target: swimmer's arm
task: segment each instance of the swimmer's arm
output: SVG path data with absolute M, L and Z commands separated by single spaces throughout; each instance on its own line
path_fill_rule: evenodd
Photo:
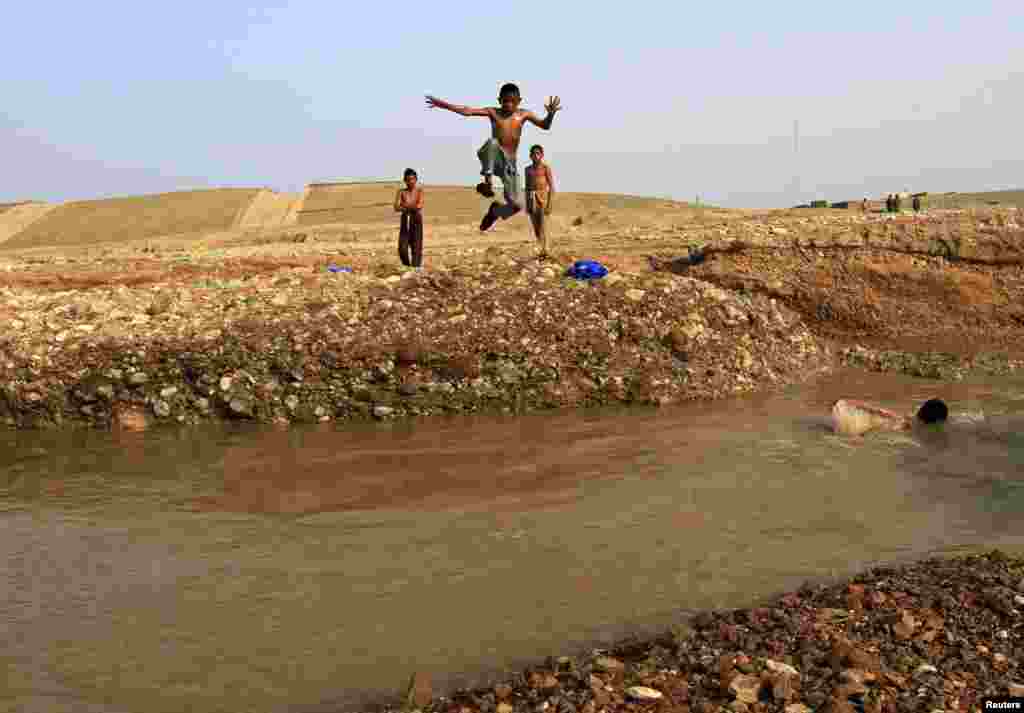
M 423 206 L 424 198 L 424 193 L 422 189 L 418 189 L 415 204 L 415 210 L 421 210 Z
M 426 100 L 427 106 L 431 108 L 439 108 L 454 112 L 467 117 L 473 117 L 478 116 L 491 118 L 493 114 L 493 109 L 488 107 L 480 108 L 475 108 L 453 104 L 433 96 L 427 95 Z
M 402 201 L 402 191 L 400 188 L 396 193 L 394 204 L 394 212 L 400 212 L 403 210 Z

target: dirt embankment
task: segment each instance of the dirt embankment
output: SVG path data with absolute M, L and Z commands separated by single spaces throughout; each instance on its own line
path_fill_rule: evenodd
M 212 417 L 282 421 L 401 416 L 492 409 L 514 410 L 615 402 L 658 403 L 735 394 L 797 379 L 829 362 L 797 315 L 766 297 L 735 295 L 702 281 L 672 275 L 616 273 L 590 284 L 563 277 L 563 266 L 507 256 L 495 249 L 478 269 L 455 268 L 418 272 L 366 265 L 370 272 L 330 273 L 323 262 L 260 273 L 269 263 L 218 261 L 218 272 L 186 283 L 191 271 L 136 263 L 136 269 L 117 283 L 91 287 L 83 271 L 60 291 L 41 289 L 49 278 L 26 271 L 0 292 L 12 330 L 0 343 L 0 414 L 11 426 L 43 426 L 77 422 L 137 426 L 154 421 L 189 423 Z
M 891 220 L 854 211 L 705 211 L 667 202 L 584 197 L 562 199 L 553 261 L 537 262 L 523 217 L 500 225 L 484 237 L 463 221 L 467 197 L 450 193 L 458 212 L 431 216 L 427 232 L 427 270 L 415 273 L 396 266 L 393 226 L 378 222 L 216 233 L 203 240 L 176 238 L 9 251 L 0 267 L 0 316 L 7 326 L 0 340 L 0 419 L 17 427 L 75 424 L 139 427 L 158 422 L 189 423 L 221 418 L 292 422 L 394 417 L 496 409 L 505 411 L 614 403 L 654 404 L 731 395 L 787 384 L 834 366 L 837 357 L 850 364 L 941 378 L 958 378 L 973 367 L 1002 372 L 1020 366 L 1024 339 L 1022 236 L 1016 212 L 957 212 Z M 598 258 L 612 269 L 608 277 L 588 284 L 564 277 L 565 269 L 578 258 Z M 352 268 L 352 273 L 331 273 L 330 262 Z

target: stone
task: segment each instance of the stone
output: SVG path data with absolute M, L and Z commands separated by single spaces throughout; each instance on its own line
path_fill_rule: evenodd
M 165 398 L 171 398 L 178 393 L 178 388 L 174 386 L 169 386 L 162 389 L 160 393 L 161 397 Z
M 148 382 L 149 380 L 148 376 L 144 373 L 140 372 L 136 372 L 131 375 L 128 379 L 129 384 L 133 386 L 139 386 L 144 384 Z
M 406 382 L 399 387 L 399 391 L 401 395 L 406 396 L 412 396 L 418 393 L 419 389 L 418 385 L 410 382 Z
M 169 405 L 166 401 L 159 399 L 153 402 L 152 407 L 154 412 L 158 417 L 165 418 L 170 415 L 171 409 Z
M 645 295 L 645 291 L 637 288 L 633 288 L 625 291 L 625 297 L 632 301 L 637 302 L 643 299 Z
M 1024 684 L 1020 683 L 1012 682 L 1007 685 L 1008 695 L 1016 697 L 1024 697 Z
M 593 666 L 595 670 L 612 673 L 615 672 L 624 671 L 625 667 L 624 663 L 614 658 L 606 656 L 599 656 L 594 661 Z
M 644 702 L 656 701 L 661 699 L 663 695 L 660 691 L 644 686 L 634 686 L 626 689 L 626 695 L 630 698 L 637 701 Z
M 506 700 L 511 697 L 513 693 L 513 689 L 511 685 L 504 683 L 500 684 L 497 684 L 494 688 L 495 697 L 500 701 Z
M 298 406 L 300 402 L 299 398 L 296 395 L 292 394 L 284 397 L 284 403 L 287 408 L 291 411 L 295 411 Z
M 431 701 L 433 697 L 432 681 L 430 675 L 424 672 L 416 672 L 411 677 L 407 688 L 405 700 L 406 705 L 413 708 L 422 708 L 427 706 Z
M 770 671 L 795 677 L 799 677 L 800 675 L 799 671 L 791 665 L 769 659 L 765 660 L 765 667 Z
M 233 383 L 231 377 L 225 376 L 220 379 L 219 385 L 221 390 L 226 391 L 230 390 Z
M 270 302 L 272 306 L 279 307 L 284 307 L 289 304 L 289 300 L 288 295 L 280 294 L 273 297 Z
M 512 705 L 504 701 L 497 704 L 496 709 L 496 713 L 513 713 L 514 709 Z
M 812 713 L 811 709 L 807 705 L 800 703 L 791 703 L 784 708 L 784 713 Z
M 729 685 L 729 690 L 733 692 L 736 696 L 737 700 L 747 704 L 757 703 L 759 697 L 759 693 L 762 683 L 761 679 L 757 676 L 745 674 L 740 674 L 733 678 Z
M 922 664 L 916 668 L 914 672 L 914 676 L 919 676 L 938 673 L 938 669 L 934 666 L 929 664 Z
M 252 402 L 248 399 L 240 397 L 237 397 L 230 400 L 229 404 L 229 408 L 232 413 L 233 414 L 240 417 L 252 417 Z
M 394 409 L 390 407 L 382 405 L 379 405 L 374 407 L 372 412 L 375 417 L 383 419 L 388 417 L 394 414 Z

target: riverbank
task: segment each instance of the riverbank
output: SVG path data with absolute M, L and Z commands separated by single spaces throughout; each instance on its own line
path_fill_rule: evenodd
M 493 410 L 515 411 L 619 403 L 664 404 L 695 398 L 716 398 L 794 382 L 831 365 L 829 349 L 816 340 L 796 314 L 769 297 L 737 295 L 684 276 L 616 272 L 590 284 L 565 277 L 563 265 L 495 255 L 474 269 L 455 267 L 420 272 L 373 266 L 354 273 L 331 273 L 322 262 L 253 275 L 243 261 L 222 260 L 216 277 L 184 285 L 173 266 L 152 285 L 122 285 L 44 292 L 29 286 L 3 288 L 15 333 L 2 341 L 0 415 L 9 426 L 26 427 L 73 425 L 144 427 L 159 422 L 194 423 L 214 419 L 296 422 L 398 417 Z M 135 276 L 160 269 L 139 264 Z
M 622 641 L 621 645 L 583 657 L 554 657 L 499 685 L 435 697 L 427 676 L 413 676 L 404 708 L 429 713 L 511 713 L 515 711 L 599 712 L 652 711 L 682 713 L 821 713 L 951 711 L 980 711 L 983 696 L 1024 696 L 1024 677 L 1019 663 L 1024 605 L 1024 559 L 996 551 L 956 558 L 933 558 L 898 567 L 876 567 L 839 584 L 810 584 L 752 608 L 699 612 L 663 636 Z
M 625 207 L 558 217 L 554 258 L 540 263 L 520 225 L 512 220 L 482 237 L 458 215 L 430 219 L 427 269 L 414 272 L 396 265 L 391 224 L 332 224 L 301 229 L 247 230 L 145 241 L 27 247 L 0 254 L 0 312 L 6 328 L 0 339 L 0 422 L 16 428 L 90 427 L 143 429 L 159 423 L 190 424 L 226 420 L 290 423 L 401 418 L 445 413 L 508 412 L 614 404 L 662 404 L 771 390 L 826 372 L 841 364 L 952 380 L 977 369 L 1007 373 L 1024 363 L 1024 242 L 1015 211 L 972 213 L 957 211 L 894 219 L 850 211 L 725 211 L 633 198 Z M 564 276 L 569 264 L 578 258 L 597 258 L 611 269 L 604 279 L 583 283 Z M 912 350 L 899 346 L 908 337 L 918 340 Z M 331 264 L 351 268 L 351 272 L 331 272 Z

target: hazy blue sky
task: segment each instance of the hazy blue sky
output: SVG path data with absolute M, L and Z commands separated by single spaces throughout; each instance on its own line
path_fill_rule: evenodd
M 729 206 L 782 206 L 818 197 L 836 200 L 893 190 L 976 190 L 1024 187 L 1024 2 L 703 3 L 662 2 L 592 3 L 523 0 L 515 3 L 421 2 L 102 2 L 95 2 L 7 3 L 0 52 L 0 199 L 64 200 L 225 185 L 297 190 L 310 180 L 393 179 L 414 165 L 425 183 L 474 183 L 479 169 L 474 152 L 488 133 L 487 121 L 424 108 L 424 93 L 467 104 L 491 104 L 501 83 L 514 80 L 523 88 L 524 105 L 541 113 L 545 96 L 559 94 L 565 107 L 549 134 L 528 126 L 525 143 L 543 142 L 562 189 L 701 198 Z M 794 121 L 800 121 L 799 190 L 794 190 Z

